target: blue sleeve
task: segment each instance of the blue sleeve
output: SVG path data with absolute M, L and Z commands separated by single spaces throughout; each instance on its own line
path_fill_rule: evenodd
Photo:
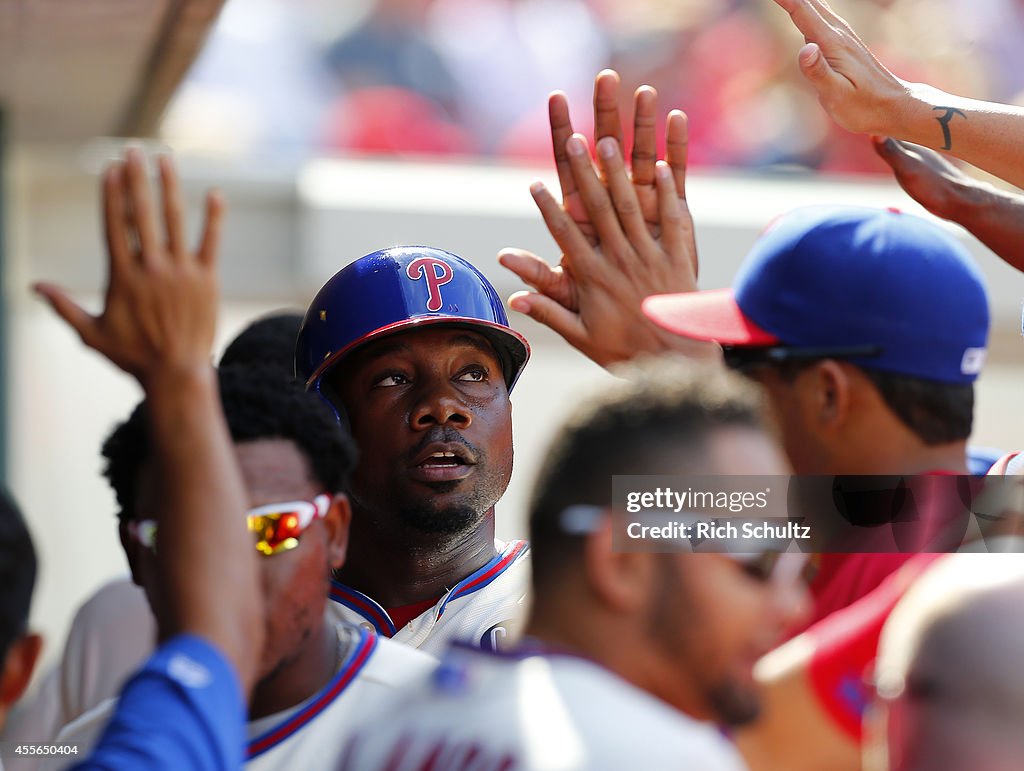
M 973 446 L 967 446 L 967 459 L 968 471 L 971 475 L 978 476 L 985 476 L 991 468 L 1005 453 L 1000 450 L 992 448 Z
M 193 635 L 180 635 L 164 643 L 123 688 L 115 711 L 91 756 L 73 768 L 78 769 L 113 771 L 192 769 L 196 771 L 238 771 L 244 763 L 246 709 L 240 684 L 234 669 L 219 650 L 201 638 Z

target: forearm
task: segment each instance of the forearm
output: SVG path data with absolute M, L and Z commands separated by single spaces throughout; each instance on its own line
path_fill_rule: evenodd
M 1002 259 L 1018 270 L 1024 271 L 1024 196 L 1000 190 L 986 183 L 978 182 L 960 192 L 955 205 L 951 208 L 949 218 L 961 225 Z
M 159 519 L 166 524 L 158 529 L 158 549 L 167 554 L 188 555 L 188 559 L 160 560 L 172 628 L 162 630 L 163 635 L 194 633 L 212 642 L 237 667 L 243 684 L 251 684 L 261 645 L 262 629 L 259 584 L 252 540 L 243 523 L 246 497 L 221 407 L 215 370 L 208 365 L 196 370 L 162 372 L 145 382 L 154 453 L 162 474 L 163 506 Z
M 889 123 L 873 133 L 884 134 L 948 153 L 1020 187 L 1024 187 L 1024 154 L 1020 151 L 1024 142 L 1024 109 L 1015 106 L 970 99 L 949 94 L 925 84 L 907 84 L 907 95 L 900 108 L 889 111 Z

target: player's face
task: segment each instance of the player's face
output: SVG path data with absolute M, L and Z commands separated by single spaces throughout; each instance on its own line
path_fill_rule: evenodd
M 754 664 L 777 643 L 782 630 L 806 611 L 806 589 L 798 579 L 784 583 L 722 554 L 669 554 L 654 556 L 660 560 L 655 571 L 662 574 L 657 583 L 650 624 L 665 651 L 675 656 L 670 666 L 690 679 L 688 707 L 695 715 L 727 724 L 740 724 L 757 716 L 759 702 L 753 675 Z M 789 473 L 789 468 L 775 444 L 761 432 L 735 429 L 717 432 L 709 444 L 713 473 L 753 475 L 780 475 Z
M 806 370 L 793 379 L 785 377 L 774 367 L 759 367 L 747 373 L 764 388 L 769 398 L 776 422 L 780 430 L 783 447 L 790 464 L 797 474 L 820 474 L 837 473 L 831 466 L 829 448 L 816 429 L 814 418 L 818 401 L 811 392 L 813 385 L 812 370 Z
M 270 555 L 258 555 L 260 585 L 252 587 L 238 587 L 238 591 L 257 591 L 262 593 L 266 610 L 266 641 L 258 672 L 258 681 L 261 686 L 290 663 L 301 657 L 307 645 L 322 644 L 322 630 L 329 588 L 329 571 L 343 564 L 347 537 L 347 519 L 337 502 L 323 519 L 315 519 L 299 538 L 297 547 Z M 267 439 L 235 444 L 235 450 L 248 494 L 247 507 L 252 508 L 270 504 L 313 499 L 325 490 L 312 478 L 305 456 L 290 440 Z M 156 561 L 160 556 L 140 547 L 134 549 L 133 570 L 137 583 L 142 583 L 158 620 L 165 611 L 156 579 Z M 136 510 L 149 517 L 155 509 L 158 493 L 151 464 L 146 463 L 140 478 Z
M 347 523 L 339 522 L 336 507 L 323 519 L 317 519 L 300 535 L 297 547 L 270 555 L 260 555 L 258 561 L 261 583 L 266 611 L 266 640 L 258 674 L 258 682 L 262 687 L 279 672 L 302 656 L 307 644 L 319 645 L 328 596 L 330 570 L 341 566 L 347 537 Z M 290 440 L 274 439 L 236 444 L 236 453 L 249 497 L 248 507 L 253 508 L 270 504 L 301 500 L 311 501 L 325 490 L 312 478 L 308 462 L 300 450 Z
M 389 522 L 428 533 L 455 534 L 474 528 L 504 493 L 511 475 L 513 458 L 511 408 L 499 358 L 485 337 L 463 328 L 432 328 L 403 332 L 369 344 L 346 360 L 331 378 L 331 387 L 339 394 L 361 457 L 350 482 L 353 509 L 368 513 L 375 522 Z

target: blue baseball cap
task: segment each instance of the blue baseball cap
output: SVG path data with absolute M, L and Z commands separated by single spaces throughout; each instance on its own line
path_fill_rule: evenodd
M 675 334 L 736 347 L 805 349 L 829 358 L 842 358 L 863 367 L 952 384 L 974 382 L 984 362 L 989 324 L 988 300 L 982 277 L 966 248 L 934 223 L 893 210 L 817 206 L 798 209 L 777 219 L 756 242 L 738 272 L 733 288 L 648 297 L 642 305 L 647 317 Z

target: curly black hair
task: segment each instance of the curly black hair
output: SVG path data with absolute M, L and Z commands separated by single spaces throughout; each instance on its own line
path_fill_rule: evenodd
M 330 406 L 317 395 L 307 392 L 289 373 L 274 365 L 247 364 L 221 367 L 218 373 L 223 409 L 233 441 L 237 443 L 275 438 L 291 440 L 307 458 L 313 476 L 327 491 L 345 492 L 349 474 L 356 462 L 357 453 L 353 440 L 339 423 Z M 135 409 L 128 420 L 117 427 L 103 444 L 102 455 L 106 460 L 104 474 L 115 493 L 120 510 L 118 516 L 122 521 L 135 518 L 133 510 L 140 467 L 150 454 L 146 406 L 144 400 Z
M 252 322 L 230 342 L 221 357 L 219 367 L 247 364 L 266 364 L 280 367 L 290 373 L 294 373 L 294 354 L 296 339 L 303 320 L 303 312 L 287 310 L 273 313 L 258 318 Z
M 0 662 L 4 661 L 10 646 L 26 632 L 32 595 L 37 573 L 37 560 L 31 537 L 26 524 L 16 504 L 5 490 L 0 489 L 0 588 Z

